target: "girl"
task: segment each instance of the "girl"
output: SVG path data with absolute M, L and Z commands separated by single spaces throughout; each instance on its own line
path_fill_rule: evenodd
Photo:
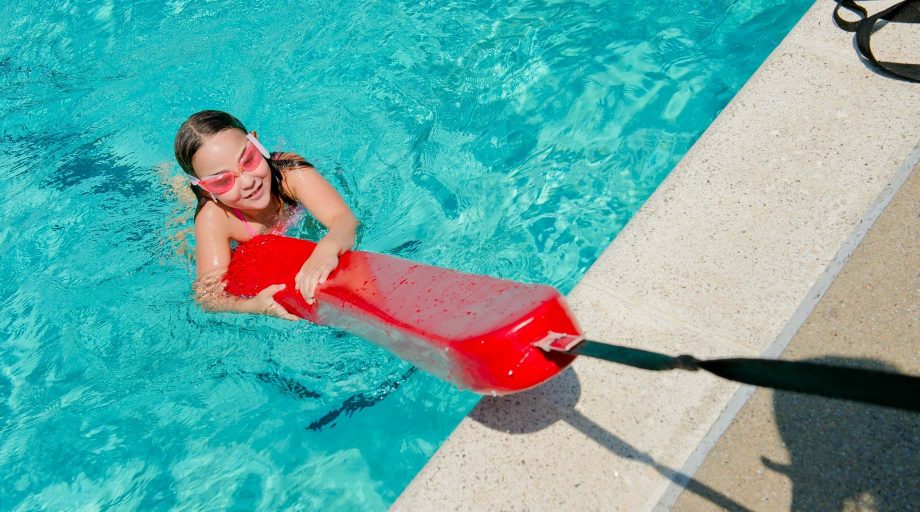
M 194 286 L 196 298 L 204 308 L 213 311 L 231 311 L 268 314 L 292 320 L 298 319 L 273 300 L 273 295 L 284 288 L 283 284 L 269 286 L 249 300 L 229 296 L 223 289 L 222 279 L 229 265 L 232 239 L 242 243 L 262 232 L 278 232 L 300 202 L 328 231 L 295 277 L 296 288 L 309 303 L 313 304 L 315 290 L 338 265 L 338 256 L 354 246 L 357 220 L 336 190 L 304 158 L 292 153 L 268 153 L 258 140 L 255 132 L 248 132 L 237 118 L 224 112 L 208 110 L 191 115 L 180 127 L 174 143 L 175 158 L 185 172 L 198 201 L 194 222 L 197 277 Z

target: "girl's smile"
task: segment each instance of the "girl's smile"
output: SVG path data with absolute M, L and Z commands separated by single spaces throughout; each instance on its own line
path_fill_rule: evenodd
M 245 195 L 244 199 L 250 200 L 255 200 L 260 199 L 263 188 L 263 182 L 258 182 L 253 191 Z

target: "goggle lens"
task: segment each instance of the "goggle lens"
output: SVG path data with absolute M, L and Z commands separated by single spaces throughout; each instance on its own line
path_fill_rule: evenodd
M 240 168 L 244 171 L 250 172 L 256 170 L 261 162 L 262 156 L 257 148 L 250 142 L 248 142 L 239 164 Z
M 219 194 L 227 192 L 234 186 L 236 177 L 234 173 L 227 171 L 201 179 L 199 181 L 199 186 L 203 189 L 214 194 Z
M 225 171 L 220 173 L 192 181 L 204 190 L 213 194 L 222 194 L 232 189 L 236 180 L 237 172 L 229 171 Z M 263 153 L 264 149 L 258 143 L 252 134 L 247 135 L 248 140 L 239 164 L 239 169 L 244 172 L 251 172 L 256 170 L 259 166 L 263 157 Z

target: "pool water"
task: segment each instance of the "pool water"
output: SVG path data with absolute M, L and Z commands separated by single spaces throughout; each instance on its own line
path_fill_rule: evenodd
M 172 137 L 186 116 L 205 107 L 227 110 L 239 117 L 271 148 L 303 153 L 337 187 L 363 223 L 358 247 L 467 271 L 570 289 L 811 3 L 744 0 L 654 2 L 580 1 L 271 2 L 254 0 L 96 2 L 29 0 L 9 4 L 0 15 L 6 36 L 0 42 L 0 156 L 3 161 L 0 287 L 0 509 L 96 509 L 385 510 L 477 400 L 356 337 L 313 325 L 247 315 L 203 313 L 191 300 L 192 263 L 177 240 L 192 225 L 161 174 L 179 175 L 171 157 Z M 307 218 L 291 234 L 316 239 L 323 231 Z

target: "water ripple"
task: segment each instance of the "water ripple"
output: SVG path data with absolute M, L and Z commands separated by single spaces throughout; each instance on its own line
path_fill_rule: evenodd
M 3 504 L 14 510 L 199 508 L 384 510 L 477 400 L 357 338 L 326 328 L 246 315 L 204 313 L 191 301 L 192 262 L 175 252 L 191 225 L 190 210 L 174 201 L 168 183 L 178 172 L 172 160 L 172 137 L 183 118 L 202 108 L 225 108 L 241 118 L 272 148 L 300 151 L 337 187 L 361 219 L 360 247 L 473 272 L 570 289 L 809 4 L 752 0 L 624 4 L 609 0 L 561 2 L 552 0 L 392 2 L 156 1 L 82 3 L 29 0 L 5 6 L 5 37 L 0 43 L 0 155 L 4 164 L 0 208 L 0 341 L 0 469 L 12 476 L 0 482 Z M 316 239 L 323 229 L 308 218 L 291 233 Z

